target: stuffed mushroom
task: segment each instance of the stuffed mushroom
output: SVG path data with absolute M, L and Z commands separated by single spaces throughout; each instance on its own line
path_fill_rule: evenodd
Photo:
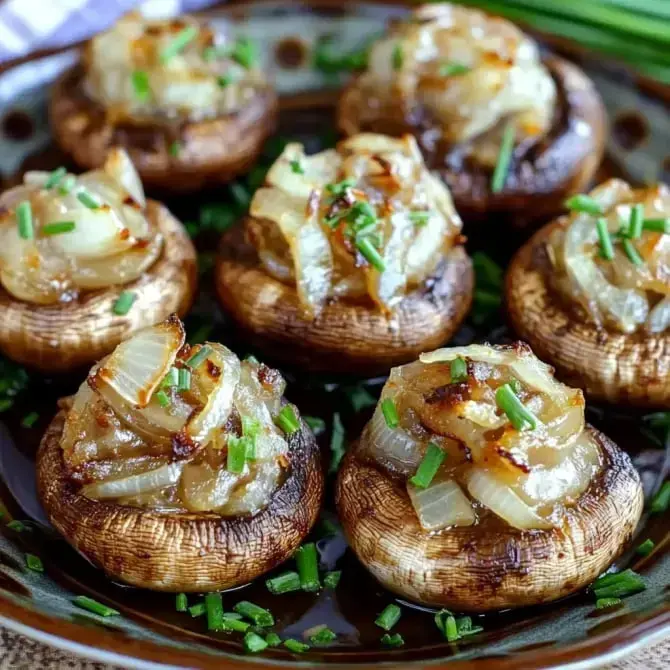
M 253 360 L 241 360 L 222 344 L 185 345 L 182 323 L 174 317 L 135 334 L 94 367 L 73 398 L 65 399 L 42 441 L 36 462 L 39 495 L 51 522 L 79 552 L 105 571 L 112 578 L 135 586 L 164 591 L 213 591 L 244 584 L 291 557 L 313 525 L 319 510 L 323 486 L 319 453 L 313 434 L 283 397 L 285 382 L 279 373 Z
M 254 162 L 265 139 L 274 129 L 277 113 L 276 95 L 258 67 L 255 46 L 248 38 L 236 38 L 229 32 L 217 36 L 211 27 L 191 17 L 157 21 L 145 19 L 138 13 L 130 13 L 109 30 L 91 39 L 84 47 L 80 64 L 66 73 L 55 86 L 50 105 L 50 117 L 57 143 L 83 168 L 98 167 L 112 146 L 122 145 L 130 154 L 147 186 L 180 192 L 193 191 L 209 184 L 225 182 L 246 171 Z
M 472 266 L 463 246 L 460 218 L 454 208 L 448 189 L 427 169 L 412 135 L 397 138 L 363 133 L 338 144 L 337 148 L 306 157 L 302 145 L 290 144 L 268 172 L 266 185 L 255 193 L 243 231 L 235 229 L 224 237 L 216 278 L 219 297 L 232 316 L 270 355 L 316 370 L 365 374 L 388 370 L 392 365 L 414 359 L 420 351 L 442 344 L 455 332 L 470 306 L 473 283 Z
M 174 312 L 184 314 L 191 304 L 196 288 L 197 276 L 195 251 L 184 228 L 161 203 L 145 199 L 142 184 L 125 150 L 113 149 L 101 168 L 75 177 L 62 167 L 52 172 L 26 172 L 23 184 L 0 194 L 0 349 L 9 357 L 23 364 L 48 372 L 61 372 L 99 360 L 132 332 L 162 320 Z
M 599 186 L 588 195 L 580 195 L 567 202 L 573 211 L 541 229 L 516 255 L 511 264 L 506 279 L 506 300 L 511 323 L 517 332 L 568 381 L 583 388 L 590 397 L 613 403 L 623 403 L 646 407 L 667 407 L 670 401 L 670 189 L 664 184 L 635 189 L 622 180 L 612 179 Z
M 470 345 L 423 354 L 419 361 L 392 370 L 373 417 L 343 462 L 337 482 L 336 501 L 347 539 L 360 560 L 385 587 L 402 596 L 427 605 L 474 611 L 494 610 L 547 602 L 567 595 L 590 583 L 621 553 L 642 514 L 643 498 L 640 480 L 630 460 L 609 438 L 585 423 L 583 393 L 555 381 L 550 368 L 535 357 L 527 345 L 518 343 L 508 346 Z
M 397 22 L 372 46 L 366 70 L 345 90 L 338 107 L 339 128 L 347 135 L 370 131 L 397 135 L 408 132 L 415 134 L 430 168 L 437 171 L 451 189 L 457 209 L 466 223 L 487 220 L 522 227 L 558 214 L 566 196 L 585 188 L 599 164 L 604 150 L 606 123 L 603 105 L 591 81 L 574 65 L 554 55 L 542 56 L 535 42 L 509 21 L 473 9 L 442 3 L 418 7 L 406 21 Z

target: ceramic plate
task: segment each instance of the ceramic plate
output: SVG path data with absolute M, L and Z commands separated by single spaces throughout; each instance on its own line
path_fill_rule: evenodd
M 0 537 L 0 623 L 45 642 L 95 659 L 127 667 L 270 668 L 320 667 L 481 668 L 593 667 L 670 633 L 670 547 L 667 517 L 645 517 L 631 546 L 616 566 L 632 567 L 643 575 L 648 589 L 629 598 L 622 607 L 596 612 L 592 595 L 584 593 L 551 605 L 476 617 L 485 632 L 453 645 L 442 640 L 429 611 L 406 604 L 398 630 L 406 640 L 403 649 L 382 650 L 374 617 L 393 599 L 361 569 L 338 533 L 321 530 L 315 535 L 323 564 L 343 570 L 337 590 L 270 597 L 261 581 L 234 593 L 224 593 L 224 604 L 232 605 L 241 597 L 270 607 L 277 619 L 278 633 L 298 638 L 313 625 L 326 623 L 339 635 L 335 645 L 296 657 L 284 649 L 271 649 L 260 656 L 245 655 L 237 634 L 208 634 L 204 620 L 174 611 L 174 595 L 154 594 L 110 583 L 52 531 L 36 498 L 33 459 L 41 433 L 55 412 L 57 397 L 75 392 L 82 375 L 53 379 L 23 374 L 6 363 L 3 378 L 13 374 L 15 388 L 0 388 L 0 402 L 21 388 L 0 429 L 0 465 L 5 516 Z M 344 76 L 325 74 L 314 67 L 314 46 L 330 36 L 340 52 L 358 49 L 390 19 L 407 11 L 401 4 L 322 2 L 304 4 L 284 2 L 233 3 L 209 13 L 215 24 L 231 16 L 240 21 L 240 32 L 256 39 L 262 50 L 262 56 L 284 99 L 280 133 L 267 145 L 265 164 L 288 136 L 307 143 L 310 152 L 334 141 L 332 103 Z M 670 180 L 668 90 L 637 79 L 615 64 L 592 58 L 569 43 L 550 43 L 579 61 L 599 87 L 613 123 L 608 153 L 601 175 L 622 174 L 637 182 Z M 49 84 L 78 58 L 74 49 L 30 60 L 0 73 L 0 171 L 7 186 L 27 166 L 50 170 L 65 161 L 51 145 L 45 110 Z M 369 400 L 376 395 L 383 380 L 364 380 L 361 394 L 361 380 L 326 379 L 296 375 L 286 368 L 290 397 L 305 413 L 324 417 L 329 427 L 320 439 L 326 454 L 333 414 L 340 414 L 348 435 L 354 437 L 370 414 Z M 650 432 L 641 414 L 591 406 L 588 418 L 630 452 L 642 476 L 648 497 L 665 477 L 670 459 L 661 435 Z M 212 279 L 204 272 L 200 299 L 188 321 L 190 331 L 214 326 L 210 339 L 225 341 L 241 355 L 250 352 L 220 314 L 208 289 Z M 504 266 L 521 240 L 492 227 L 485 236 L 470 232 L 469 251 L 484 250 Z M 197 219 L 200 206 L 213 204 L 240 213 L 240 205 L 225 188 L 196 199 L 167 200 L 169 205 L 185 222 Z M 495 311 L 486 323 L 467 323 L 456 336 L 459 343 L 485 339 L 503 342 L 508 336 L 502 315 Z M 121 616 L 104 619 L 76 608 L 71 599 L 84 593 L 121 611 Z M 657 543 L 656 551 L 647 558 L 636 557 L 632 548 L 649 536 Z M 46 572 L 33 572 L 25 568 L 25 551 L 41 556 Z M 215 248 L 215 236 L 206 234 L 197 240 L 202 250 Z M 22 418 L 35 409 L 40 415 L 31 429 L 21 425 Z M 253 189 L 262 170 L 256 169 L 242 183 Z M 332 524 L 335 519 L 328 501 L 324 515 Z M 204 266 L 212 256 L 204 252 Z

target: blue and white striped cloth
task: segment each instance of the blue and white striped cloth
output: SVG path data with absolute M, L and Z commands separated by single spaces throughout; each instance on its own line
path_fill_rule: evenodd
M 61 47 L 83 40 L 113 24 L 121 15 L 133 9 L 139 9 L 149 16 L 170 16 L 199 9 L 215 3 L 215 0 L 0 0 L 0 63 L 23 56 L 37 50 Z

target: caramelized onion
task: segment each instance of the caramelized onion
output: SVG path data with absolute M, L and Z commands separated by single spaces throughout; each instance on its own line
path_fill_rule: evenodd
M 179 481 L 184 466 L 184 462 L 174 462 L 153 470 L 121 479 L 101 481 L 82 487 L 82 494 L 89 498 L 100 499 L 118 498 L 125 496 L 132 496 L 152 491 L 156 491 L 175 484 Z
M 456 482 L 451 479 L 434 484 L 425 489 L 418 488 L 410 484 L 406 485 L 410 499 L 419 519 L 421 525 L 424 530 L 431 531 L 441 530 L 450 526 L 468 526 L 474 524 L 476 520 L 476 516 L 471 504 L 467 497 Z

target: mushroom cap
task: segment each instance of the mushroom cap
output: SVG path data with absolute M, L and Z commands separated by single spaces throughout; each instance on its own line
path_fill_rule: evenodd
M 597 170 L 604 152 L 607 129 L 607 117 L 602 101 L 592 82 L 579 67 L 552 54 L 544 59 L 545 65 L 556 82 L 558 95 L 556 119 L 547 137 L 524 160 L 512 162 L 505 187 L 500 193 L 491 193 L 490 186 L 492 171 L 488 168 L 472 168 L 466 164 L 455 170 L 444 165 L 444 153 L 432 151 L 427 143 L 431 125 L 412 125 L 406 119 L 401 123 L 383 118 L 361 125 L 358 105 L 362 102 L 355 79 L 344 92 L 338 105 L 338 126 L 346 136 L 365 131 L 384 132 L 393 136 L 409 132 L 416 136 L 428 165 L 440 175 L 451 191 L 458 212 L 467 223 L 489 221 L 522 228 L 550 218 L 562 211 L 564 201 L 569 195 L 583 191 Z
M 161 321 L 173 313 L 183 316 L 191 306 L 197 287 L 197 271 L 196 252 L 189 237 L 181 223 L 159 202 L 148 200 L 145 214 L 164 237 L 163 249 L 159 258 L 139 279 L 124 285 L 95 291 L 82 292 L 79 298 L 70 302 L 47 305 L 39 305 L 17 300 L 0 286 L 0 350 L 10 358 L 22 364 L 50 373 L 62 372 L 97 361 L 112 350 L 133 332 Z M 137 296 L 127 315 L 117 316 L 112 309 L 122 291 L 132 291 Z
M 481 612 L 544 603 L 569 595 L 593 581 L 621 553 L 626 542 L 630 540 L 643 508 L 643 495 L 639 477 L 628 456 L 603 434 L 589 425 L 588 429 L 604 455 L 604 467 L 572 507 L 567 508 L 563 527 L 549 530 L 522 531 L 509 526 L 490 513 L 476 526 L 456 527 L 437 533 L 428 533 L 422 529 L 403 483 L 395 481 L 378 467 L 360 460 L 354 446 L 345 457 L 337 480 L 336 503 L 348 542 L 364 566 L 389 590 L 418 603 L 464 611 Z
M 593 323 L 584 321 L 547 282 L 549 263 L 545 250 L 545 244 L 555 228 L 564 224 L 564 220 L 560 219 L 543 227 L 517 252 L 508 268 L 505 284 L 506 305 L 512 327 L 521 338 L 528 341 L 538 356 L 555 367 L 558 375 L 566 384 L 581 387 L 593 399 L 642 407 L 667 407 L 670 403 L 670 332 L 651 334 L 641 330 L 632 334 L 600 329 Z
M 470 308 L 474 283 L 472 264 L 462 245 L 452 248 L 425 287 L 405 296 L 389 318 L 371 305 L 340 300 L 327 303 L 317 318 L 311 319 L 304 315 L 295 287 L 284 284 L 267 274 L 259 262 L 255 249 L 244 240 L 242 231 L 237 227 L 224 235 L 215 275 L 216 290 L 223 305 L 241 327 L 268 356 L 313 371 L 367 375 L 387 372 L 390 367 L 413 360 L 423 351 L 435 349 L 449 339 L 458 328 Z
M 224 183 L 245 172 L 255 163 L 264 142 L 275 130 L 278 112 L 277 95 L 269 86 L 259 91 L 250 103 L 235 113 L 212 119 L 177 124 L 159 120 L 133 125 L 126 123 L 117 125 L 108 117 L 106 109 L 86 95 L 83 85 L 84 73 L 83 67 L 77 66 L 64 74 L 55 84 L 51 96 L 49 110 L 50 121 L 57 143 L 81 168 L 88 169 L 98 167 L 103 163 L 108 150 L 113 146 L 121 146 L 127 150 L 146 187 L 183 193 L 201 189 L 206 186 Z M 179 153 L 173 156 L 170 148 L 175 141 L 179 143 Z
M 163 513 L 86 498 L 78 493 L 79 486 L 68 477 L 60 444 L 66 412 L 60 411 L 52 421 L 43 438 L 37 456 L 37 480 L 39 497 L 52 524 L 78 551 L 112 578 L 135 586 L 169 592 L 200 592 L 222 590 L 247 583 L 290 558 L 315 523 L 320 509 L 324 483 L 319 451 L 315 438 L 303 421 L 300 431 L 289 437 L 290 471 L 286 479 L 274 493 L 267 507 L 253 516 L 223 517 L 214 513 Z

